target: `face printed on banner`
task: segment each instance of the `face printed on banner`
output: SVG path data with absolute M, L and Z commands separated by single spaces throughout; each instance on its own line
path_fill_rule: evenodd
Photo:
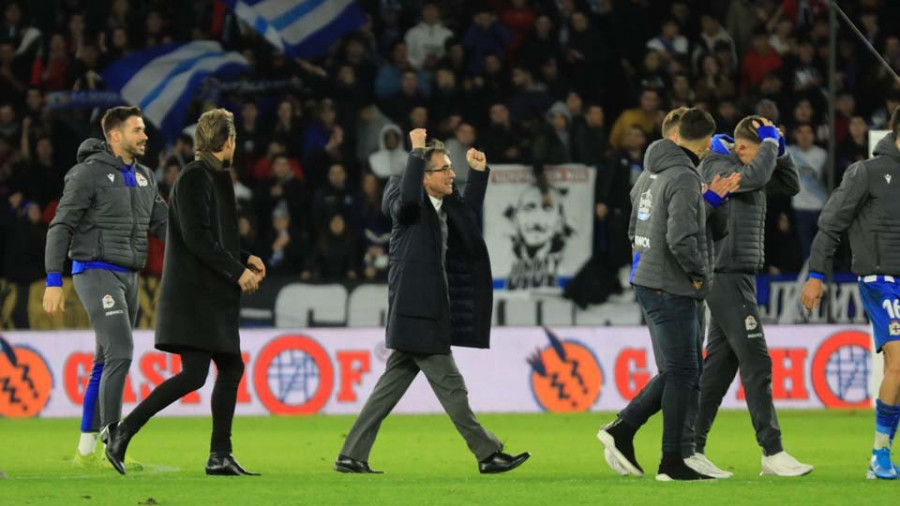
M 557 232 L 561 230 L 563 224 L 562 205 L 558 192 L 551 191 L 550 202 L 546 202 L 538 188 L 532 187 L 523 192 L 515 209 L 515 220 L 517 232 L 527 246 L 531 248 L 538 248 L 547 244 Z

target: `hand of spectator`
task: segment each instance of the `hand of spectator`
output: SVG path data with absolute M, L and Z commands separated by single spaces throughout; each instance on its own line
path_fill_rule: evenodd
M 298 63 L 302 70 L 312 74 L 315 74 L 321 77 L 326 77 L 327 73 L 323 68 L 318 66 L 311 63 L 307 60 L 301 59 L 297 59 Z
M 467 151 L 466 156 L 467 162 L 472 169 L 478 171 L 484 171 L 486 167 L 486 158 L 483 152 L 479 151 L 474 148 L 471 148 Z
M 58 312 L 65 312 L 65 301 L 62 287 L 55 286 L 46 287 L 43 297 L 42 305 L 45 312 L 54 315 Z
M 519 158 L 520 154 L 519 149 L 516 147 L 511 147 L 504 151 L 504 155 L 507 159 L 508 160 L 514 160 Z
M 287 247 L 291 240 L 289 235 L 280 235 L 273 243 L 273 250 L 282 250 Z
M 350 280 L 356 280 L 357 278 L 357 273 L 354 271 L 348 271 L 347 275 L 347 279 Z
M 260 281 L 264 279 L 266 275 L 266 267 L 262 259 L 255 255 L 251 255 L 248 259 L 247 264 L 248 268 L 257 275 Z
M 375 279 L 377 272 L 375 268 L 370 266 L 366 267 L 364 271 L 364 275 L 366 279 L 371 280 Z
M 567 56 L 569 61 L 572 62 L 579 60 L 583 60 L 584 59 L 584 55 L 579 51 L 574 49 L 569 49 L 567 52 Z
M 270 191 L 270 195 L 275 198 L 281 198 L 284 192 L 283 188 L 281 184 L 276 184 L 271 187 Z
M 596 215 L 597 219 L 603 221 L 608 216 L 609 210 L 608 206 L 604 203 L 596 203 Z
M 303 271 L 300 276 L 301 280 L 304 281 L 309 281 L 312 277 L 312 273 L 309 271 Z
M 344 139 L 342 127 L 336 126 L 333 129 L 332 134 L 326 147 L 326 150 L 330 151 L 342 145 Z
M 801 302 L 805 309 L 809 311 L 818 306 L 824 293 L 824 287 L 821 280 L 814 278 L 810 278 L 803 287 L 801 294 Z
M 427 135 L 427 130 L 423 128 L 413 129 L 409 134 L 411 143 L 413 149 L 421 148 L 425 148 Z

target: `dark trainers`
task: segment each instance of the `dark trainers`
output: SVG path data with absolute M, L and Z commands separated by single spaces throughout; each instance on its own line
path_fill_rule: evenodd
M 679 481 L 691 481 L 714 480 L 715 478 L 700 473 L 686 465 L 680 454 L 675 454 L 671 459 L 664 455 L 655 480 L 664 482 Z

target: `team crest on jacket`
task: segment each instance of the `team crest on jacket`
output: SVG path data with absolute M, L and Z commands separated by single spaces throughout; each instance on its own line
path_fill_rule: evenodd
M 136 176 L 135 174 L 137 184 L 141 187 L 145 187 L 148 186 L 148 180 L 141 174 L 136 172 Z
M 651 190 L 648 189 L 647 191 L 642 193 L 639 200 L 639 204 L 637 216 L 639 220 L 645 221 L 649 219 L 651 215 L 652 205 L 652 195 Z
M 745 320 L 745 327 L 747 331 L 751 331 L 756 329 L 758 325 L 756 318 L 752 315 L 749 315 Z
M 108 179 L 112 182 L 114 182 L 115 178 L 115 175 L 111 173 L 108 173 L 107 175 Z
M 884 176 L 887 183 L 888 184 L 892 183 L 891 182 L 892 177 L 891 174 L 885 174 L 885 176 Z
M 107 294 L 102 299 L 102 305 L 104 309 L 109 309 L 113 307 L 115 303 L 115 302 L 112 296 Z

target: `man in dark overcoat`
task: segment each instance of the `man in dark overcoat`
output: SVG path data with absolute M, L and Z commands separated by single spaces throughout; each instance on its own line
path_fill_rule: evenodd
M 185 395 L 202 387 L 208 375 L 210 362 L 215 362 L 218 372 L 212 395 L 213 428 L 210 453 L 205 472 L 210 475 L 249 475 L 232 456 L 231 429 L 239 384 L 244 372 L 239 333 L 240 292 L 253 293 L 266 273 L 262 259 L 239 250 L 238 218 L 232 180 L 227 169 L 232 163 L 236 142 L 233 114 L 223 109 L 205 112 L 200 118 L 195 135 L 196 160 L 185 167 L 176 180 L 170 193 L 169 222 L 155 338 L 156 348 L 181 355 L 182 371 L 161 384 L 123 420 L 109 430 L 106 455 L 118 472 L 125 474 L 124 457 L 130 440 L 152 416 Z
M 451 352 L 451 346 L 489 348 L 492 305 L 492 280 L 488 252 L 481 234 L 481 214 L 489 173 L 484 154 L 472 148 L 466 154 L 471 170 L 463 198 L 458 195 L 453 184 L 455 174 L 447 151 L 439 141 L 426 147 L 426 129 L 415 129 L 410 134 L 412 148 L 405 172 L 389 181 L 383 199 L 383 212 L 393 220 L 390 243 L 389 300 L 386 345 L 393 350 L 382 375 L 348 435 L 334 468 L 341 473 L 374 473 L 368 464 L 368 457 L 382 422 L 396 405 L 420 371 L 424 373 L 440 402 L 478 461 L 480 473 L 497 473 L 512 470 L 529 458 L 529 453 L 512 456 L 502 452 L 503 445 L 495 436 L 480 425 L 470 407 L 467 389 Z

